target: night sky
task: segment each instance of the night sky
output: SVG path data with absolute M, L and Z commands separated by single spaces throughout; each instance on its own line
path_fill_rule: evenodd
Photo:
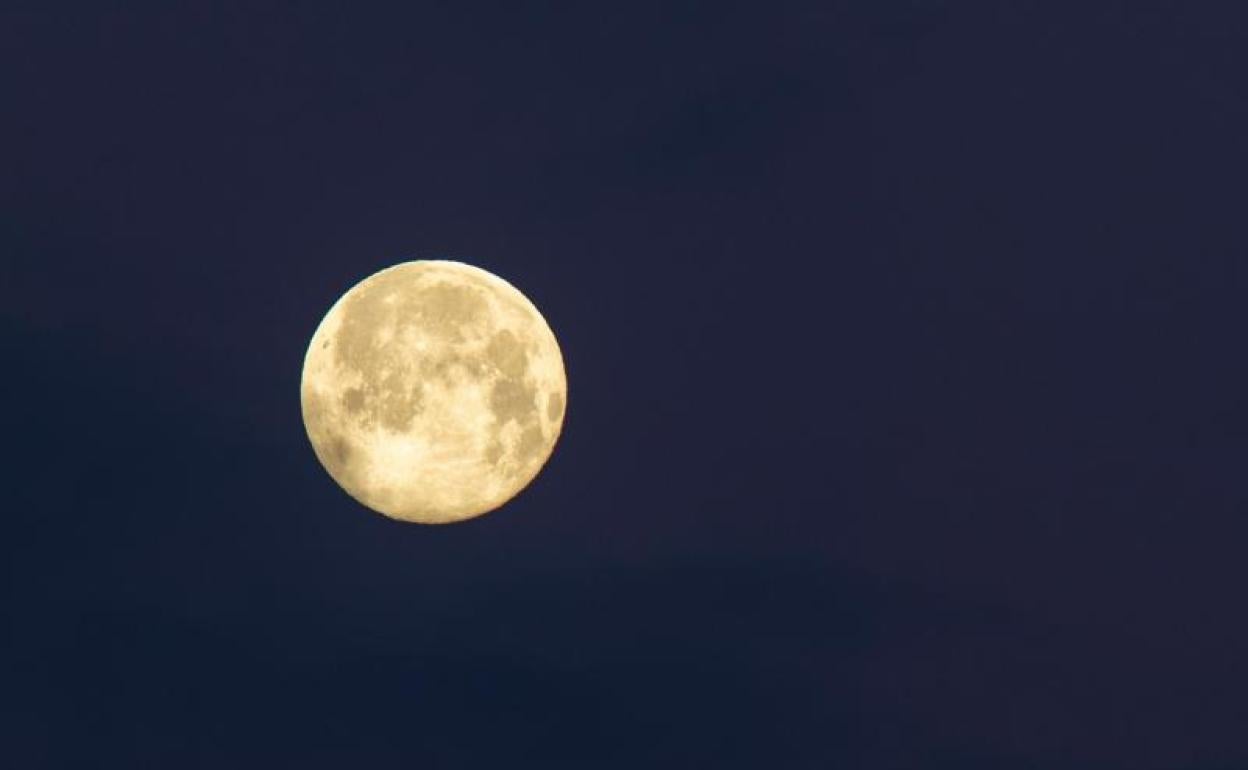
M 1248 767 L 1248 473 L 1248 302 L 1248 26 L 1241 3 L 1116 0 L 572 3 L 54 3 L 17 0 L 0 10 L 0 523 L 0 766 L 16 768 L 748 768 L 1214 770 Z M 506 508 L 458 526 L 395 523 L 354 503 L 319 466 L 300 421 L 299 376 L 306 345 L 326 309 L 358 279 L 415 258 L 457 258 L 503 276 L 536 303 L 561 341 L 570 386 L 564 433 L 545 471 Z

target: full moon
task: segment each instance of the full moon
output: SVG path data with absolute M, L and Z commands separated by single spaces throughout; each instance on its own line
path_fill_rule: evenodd
M 453 261 L 412 261 L 385 269 L 356 284 L 331 307 L 312 337 L 302 369 L 301 402 L 304 425 L 316 455 L 330 476 L 359 503 L 394 519 L 431 524 L 462 521 L 499 508 L 529 484 L 549 458 L 562 427 L 566 401 L 566 378 L 559 345 L 544 318 L 527 298 L 503 279 L 473 266 Z

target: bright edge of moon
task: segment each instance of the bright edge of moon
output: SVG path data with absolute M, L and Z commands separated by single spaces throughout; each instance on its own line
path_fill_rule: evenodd
M 313 335 L 301 374 L 302 419 L 317 457 L 331 477 L 355 500 L 393 519 L 431 524 L 462 521 L 497 509 L 527 486 L 549 458 L 562 427 L 566 402 L 566 377 L 559 345 L 542 315 L 523 294 L 504 280 L 481 269 L 451 260 L 410 261 L 383 270 L 356 284 L 332 306 Z

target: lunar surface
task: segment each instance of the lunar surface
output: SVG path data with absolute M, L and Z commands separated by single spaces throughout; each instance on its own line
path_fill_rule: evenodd
M 358 283 L 333 305 L 315 332 L 305 358 L 301 387 L 302 415 L 317 457 L 333 479 L 360 503 L 391 518 L 422 523 L 447 523 L 485 514 L 510 500 L 536 476 L 550 455 L 562 427 L 566 401 L 566 379 L 558 342 L 538 310 L 513 286 L 482 269 L 451 261 L 414 261 L 383 270 Z

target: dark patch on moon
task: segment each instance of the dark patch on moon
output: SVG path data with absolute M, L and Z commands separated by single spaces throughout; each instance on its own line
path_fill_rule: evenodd
M 387 315 L 393 312 L 391 308 L 374 300 L 372 291 L 366 286 L 357 294 L 349 295 L 343 307 L 341 324 L 335 337 L 338 344 L 334 352 L 335 360 L 341 365 L 355 371 L 362 371 L 373 365 L 373 343 L 375 331 L 388 321 Z
M 445 280 L 429 283 L 427 270 L 416 268 L 397 268 L 374 276 L 348 294 L 341 312 L 341 324 L 335 337 L 339 344 L 334 352 L 338 362 L 356 371 L 366 372 L 388 363 L 396 363 L 405 356 L 401 335 L 397 334 L 386 344 L 378 345 L 375 335 L 379 329 L 391 328 L 397 331 L 409 326 L 418 327 L 420 333 L 455 342 L 466 339 L 465 328 L 479 323 L 488 314 L 488 303 L 479 288 Z
M 397 432 L 403 432 L 408 430 L 417 413 L 423 409 L 423 390 L 419 384 L 412 387 L 405 386 L 405 377 L 393 371 L 383 382 L 379 405 L 376 408 L 378 419 L 383 426 Z
M 543 432 L 539 426 L 533 425 L 523 430 L 516 451 L 521 466 L 527 466 L 540 452 L 545 444 Z
M 364 408 L 365 400 L 365 393 L 362 388 L 355 387 L 347 389 L 343 394 L 342 402 L 345 409 L 351 414 L 356 414 Z
M 419 371 L 425 378 L 435 378 L 449 385 L 455 383 L 457 379 L 454 374 L 461 371 L 466 372 L 472 379 L 476 379 L 482 374 L 483 366 L 481 362 L 470 357 L 464 356 L 454 352 L 446 352 L 440 355 L 423 359 L 419 364 Z
M 352 457 L 354 452 L 353 448 L 347 440 L 341 436 L 337 435 L 332 435 L 326 443 L 326 447 L 327 453 L 333 465 L 339 468 L 345 469 Z
M 489 341 L 486 352 L 487 356 L 493 365 L 504 377 L 512 379 L 521 379 L 528 369 L 528 355 L 525 347 L 510 330 L 504 329 L 495 334 Z
M 564 406 L 564 400 L 562 395 L 558 393 L 551 393 L 548 398 L 547 407 L 547 414 L 548 420 L 554 422 L 559 420 L 563 414 Z
M 472 287 L 453 283 L 441 282 L 420 290 L 407 302 L 416 307 L 423 318 L 435 324 L 454 327 L 475 322 L 481 317 L 486 308 L 486 303 L 479 291 Z
M 536 395 L 534 387 L 524 382 L 510 379 L 496 381 L 492 389 L 490 397 L 490 407 L 499 425 L 514 419 L 521 423 L 530 421 L 535 416 L 533 412 Z

